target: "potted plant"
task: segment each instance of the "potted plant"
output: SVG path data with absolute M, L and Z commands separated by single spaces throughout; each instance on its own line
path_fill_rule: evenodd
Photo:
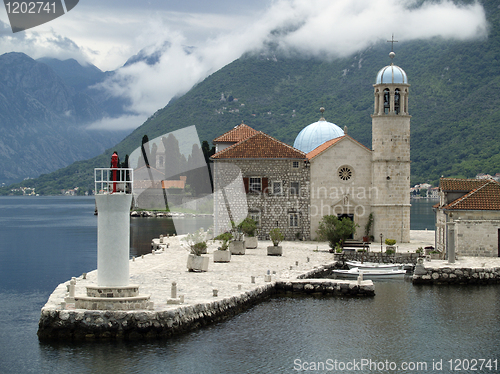
M 396 240 L 387 238 L 386 240 L 385 238 L 386 250 L 386 254 L 391 255 L 395 253 L 396 252 L 396 248 L 395 243 L 396 245 Z
M 279 228 L 275 228 L 271 230 L 270 229 L 269 235 L 272 242 L 273 242 L 273 246 L 268 246 L 267 249 L 267 254 L 271 256 L 281 256 L 283 251 L 282 250 L 282 246 L 279 246 L 279 243 L 283 241 L 284 237 Z
M 232 239 L 233 239 L 229 244 L 229 249 L 231 254 L 234 255 L 244 255 L 245 253 L 245 244 L 244 235 L 240 228 L 235 226 L 233 222 L 232 223 L 233 228 L 231 231 Z
M 369 242 L 370 240 L 370 234 L 371 228 L 373 224 L 373 215 L 371 212 L 368 217 L 368 220 L 365 226 L 365 234 L 363 237 L 363 242 Z
M 214 262 L 230 262 L 231 254 L 232 253 L 228 250 L 229 248 L 229 242 L 232 238 L 232 234 L 230 232 L 226 232 L 222 234 L 221 234 L 214 238 L 214 240 L 218 240 L 222 241 L 221 246 L 217 249 L 219 250 L 214 251 Z
M 436 259 L 436 260 L 441 258 L 441 252 L 440 252 L 436 250 L 432 250 L 430 253 L 431 259 Z
M 245 248 L 257 248 L 258 244 L 258 239 L 256 235 L 257 229 L 257 222 L 251 218 L 247 216 L 238 226 L 238 228 L 243 232 L 245 239 Z
M 207 253 L 207 246 L 206 233 L 201 229 L 193 233 L 187 235 L 183 239 L 188 245 L 190 253 L 188 257 L 187 265 L 188 271 L 207 271 L 208 269 L 209 257 L 201 255 Z

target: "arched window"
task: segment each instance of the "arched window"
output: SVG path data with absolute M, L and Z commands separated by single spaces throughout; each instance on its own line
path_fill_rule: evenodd
M 386 88 L 384 91 L 384 112 L 385 114 L 389 114 L 390 108 L 390 93 L 389 89 Z
M 395 91 L 394 102 L 394 108 L 395 114 L 399 114 L 400 112 L 400 91 L 397 87 Z

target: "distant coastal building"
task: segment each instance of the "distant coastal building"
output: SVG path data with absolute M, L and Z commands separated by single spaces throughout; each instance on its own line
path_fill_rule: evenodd
M 455 254 L 470 256 L 500 257 L 500 183 L 490 179 L 464 179 L 440 178 L 440 203 L 434 206 L 436 214 L 436 249 L 447 253 L 450 245 L 455 245 Z
M 215 139 L 216 153 L 211 158 L 214 162 L 214 185 L 220 185 L 230 181 L 230 177 L 224 174 L 224 165 L 233 164 L 241 170 L 249 213 L 259 224 L 261 238 L 265 238 L 273 227 L 278 227 L 284 232 L 287 239 L 302 238 L 315 238 L 319 223 L 324 215 L 335 215 L 339 217 L 348 217 L 359 225 L 355 238 L 361 240 L 370 214 L 374 217 L 370 234 L 379 237 L 395 239 L 399 242 L 410 242 L 410 119 L 408 103 L 409 87 L 407 75 L 401 68 L 392 63 L 378 71 L 374 86 L 374 112 L 372 116 L 372 150 L 347 135 L 347 130 L 327 121 L 322 114 L 318 121 L 305 127 L 297 136 L 292 147 L 262 132 L 241 124 Z M 215 203 L 215 221 L 225 214 L 219 210 L 225 208 Z M 396 55 L 391 51 L 390 58 Z

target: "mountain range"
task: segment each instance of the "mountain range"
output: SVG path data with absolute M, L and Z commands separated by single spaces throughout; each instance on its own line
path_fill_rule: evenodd
M 296 52 L 281 53 L 272 45 L 258 52 L 246 54 L 208 77 L 182 96 L 175 98 L 114 147 L 122 157 L 141 145 L 141 139 L 146 134 L 150 139 L 180 128 L 195 125 L 201 140 L 211 140 L 242 122 L 292 145 L 300 130 L 320 118 L 319 107 L 326 107 L 325 118 L 343 128 L 347 126 L 348 134 L 368 147 L 371 146 L 371 115 L 373 111 L 373 84 L 378 71 L 390 63 L 388 43 L 380 43 L 349 57 L 332 60 L 304 56 Z M 484 0 L 483 4 L 490 27 L 488 39 L 463 41 L 437 38 L 397 43 L 394 63 L 405 70 L 411 85 L 410 90 L 412 184 L 424 182 L 436 183 L 441 175 L 449 177 L 472 177 L 481 172 L 490 174 L 500 172 L 500 32 L 500 9 L 494 0 Z M 62 188 L 92 188 L 92 169 L 108 165 L 112 151 L 108 150 L 97 157 L 76 163 L 58 171 L 23 183 L 36 188 L 38 193 L 52 193 Z M 66 79 L 73 79 L 70 73 Z
M 115 99 L 103 97 L 103 93 L 90 87 L 102 81 L 111 73 L 104 73 L 94 66 L 83 67 L 75 60 L 60 61 L 55 59 L 46 59 L 35 60 L 25 54 L 12 52 L 0 56 L 0 134 L 0 184 L 6 184 L 53 171 L 77 161 L 98 155 L 125 137 L 128 132 L 87 130 L 85 126 L 106 116 L 119 115 L 123 113 L 123 104 Z

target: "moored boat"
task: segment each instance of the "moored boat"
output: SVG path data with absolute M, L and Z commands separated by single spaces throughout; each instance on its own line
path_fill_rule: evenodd
M 364 269 L 368 269 L 368 270 L 372 269 L 399 270 L 403 268 L 403 264 L 388 264 L 369 262 L 351 261 L 347 261 L 345 262 L 349 269 L 355 268 Z

